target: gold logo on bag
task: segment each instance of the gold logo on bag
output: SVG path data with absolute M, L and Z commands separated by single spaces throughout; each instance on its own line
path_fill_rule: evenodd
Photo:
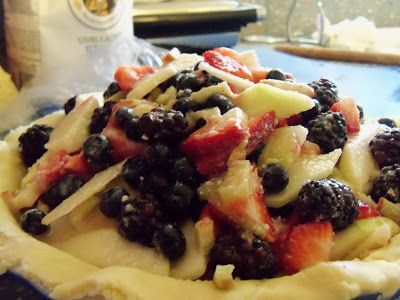
M 118 21 L 122 14 L 124 9 L 130 9 L 123 6 L 124 1 L 116 0 L 67 0 L 71 11 L 78 21 L 82 23 L 90 28 L 100 30 L 108 29 L 114 26 Z

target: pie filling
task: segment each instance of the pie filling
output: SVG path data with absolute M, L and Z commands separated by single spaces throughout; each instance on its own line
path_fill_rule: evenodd
M 20 131 L 14 146 L 23 165 L 16 173 L 18 184 L 12 192 L 15 196 L 8 204 L 20 222 L 21 228 L 38 239 L 99 267 L 130 266 L 157 274 L 184 279 L 214 280 L 217 285 L 228 286 L 229 278 L 260 279 L 292 274 L 321 262 L 365 258 L 372 251 L 387 245 L 400 230 L 400 129 L 394 119 L 364 120 L 362 109 L 353 98 L 339 96 L 337 85 L 326 78 L 307 84 L 297 81 L 292 74 L 260 66 L 254 51 L 239 52 L 219 47 L 199 55 L 172 52 L 164 58 L 164 66 L 158 70 L 145 66 L 120 66 L 115 74 L 115 80 L 104 93 L 104 103 L 92 97 L 83 100 L 76 97 L 69 99 L 64 106 L 66 116 L 45 124 L 36 124 Z

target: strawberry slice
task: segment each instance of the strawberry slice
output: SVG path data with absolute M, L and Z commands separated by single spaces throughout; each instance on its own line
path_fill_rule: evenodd
M 222 172 L 226 170 L 228 161 L 231 154 L 248 136 L 247 128 L 245 128 L 245 115 L 240 109 L 234 108 L 221 116 L 217 116 L 208 122 L 205 126 L 194 132 L 185 140 L 181 143 L 180 148 L 181 152 L 194 162 L 199 172 L 204 175 L 214 175 Z
M 378 203 L 378 207 L 374 207 L 366 202 L 362 201 L 363 200 L 358 200 L 358 205 L 359 215 L 357 219 L 358 220 L 376 217 L 381 215 L 380 214 L 378 209 L 379 207 L 379 201 Z
M 37 167 L 37 171 L 35 175 L 35 179 L 37 183 L 38 191 L 41 193 L 47 190 L 51 186 L 58 182 L 61 177 L 66 174 L 65 164 L 68 162 L 69 157 L 66 151 L 60 150 L 50 155 L 46 161 L 39 163 Z
M 114 77 L 116 81 L 122 90 L 124 90 L 128 91 L 132 89 L 136 82 L 137 82 L 146 75 L 156 72 L 154 68 L 150 66 L 143 66 L 127 65 L 123 65 L 119 67 L 118 68 L 114 75 Z
M 240 63 L 231 57 L 222 54 L 214 50 L 210 50 L 203 53 L 202 55 L 207 63 L 216 68 L 223 71 L 245 79 L 252 80 L 252 74 L 248 68 L 248 67 Z
M 256 168 L 248 160 L 235 160 L 230 165 L 226 174 L 211 179 L 203 184 L 199 190 L 200 195 L 205 199 L 218 211 L 217 218 L 229 220 L 229 223 L 239 226 L 248 231 L 271 242 L 275 240 L 275 232 L 273 224 L 264 202 L 263 188 Z
M 274 112 L 269 112 L 265 114 L 258 117 L 255 117 L 250 120 L 248 126 L 250 135 L 248 143 L 246 150 L 247 154 L 249 154 L 256 149 L 261 142 L 274 130 L 278 122 L 276 116 Z
M 346 125 L 348 133 L 355 133 L 360 131 L 360 113 L 356 103 L 353 98 L 351 98 L 347 97 L 336 103 L 331 107 L 331 110 L 335 112 L 342 112 L 343 116 L 346 121 Z
M 227 56 L 237 61 L 238 61 L 238 52 L 230 48 L 224 47 L 220 47 L 218 48 L 214 48 L 213 51 L 215 51 L 225 56 Z
M 286 240 L 280 248 L 280 255 L 282 267 L 285 272 L 289 274 L 295 273 L 303 269 L 314 265 L 320 262 L 327 261 L 329 260 L 331 250 L 333 245 L 334 233 L 332 226 L 330 222 L 322 222 L 320 223 L 307 223 L 295 226 L 288 235 Z
M 92 176 L 93 175 L 90 169 L 90 167 L 84 156 L 83 151 L 81 151 L 81 152 L 75 155 L 69 157 L 67 163 L 66 161 L 65 168 L 67 173 L 72 173 L 76 174 L 80 176 L 86 180 L 89 180 Z

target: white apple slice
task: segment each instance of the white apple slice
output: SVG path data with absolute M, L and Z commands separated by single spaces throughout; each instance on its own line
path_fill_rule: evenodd
M 238 61 L 243 64 L 250 68 L 254 68 L 259 67 L 261 66 L 256 52 L 253 50 L 245 50 L 245 51 L 238 53 L 237 58 Z
M 111 167 L 99 173 L 98 173 L 91 179 L 87 182 L 77 191 L 65 200 L 48 214 L 43 218 L 42 223 L 48 225 L 58 219 L 66 215 L 78 206 L 85 201 L 89 199 L 94 195 L 103 190 L 107 184 L 120 175 L 123 165 L 126 161 L 123 161 Z
M 206 255 L 200 248 L 195 235 L 195 227 L 193 221 L 188 221 L 182 226 L 182 230 L 184 234 L 186 241 L 186 246 L 187 246 L 185 254 L 177 261 L 173 263 L 171 270 L 171 276 L 176 278 L 183 279 L 188 279 L 193 280 L 197 279 L 203 275 L 206 270 L 207 266 L 207 260 Z
M 90 97 L 81 104 L 74 108 L 59 124 L 53 131 L 48 142 L 45 147 L 50 151 L 65 150 L 68 154 L 79 150 L 82 146 L 86 138 L 89 134 L 89 126 L 93 112 L 99 105 L 95 97 Z
M 350 136 L 348 141 L 345 146 L 338 167 L 343 177 L 350 182 L 354 190 L 367 194 L 368 194 L 372 186 L 372 182 L 379 173 L 379 169 L 369 149 L 369 142 L 373 139 L 376 134 L 382 130 L 382 128 L 377 122 L 362 125 L 361 130 L 357 135 Z
M 314 91 L 311 87 L 304 83 L 300 82 L 294 82 L 286 81 L 271 79 L 265 79 L 260 81 L 260 83 L 268 84 L 269 85 L 288 91 L 294 91 L 303 94 L 312 98 L 316 96 Z
M 254 83 L 250 81 L 231 74 L 218 69 L 208 64 L 208 63 L 203 62 L 199 64 L 199 69 L 205 71 L 211 75 L 212 75 L 218 78 L 231 84 L 237 88 L 239 92 L 240 91 L 244 90 L 254 85 Z
M 281 164 L 285 169 L 289 169 L 292 164 L 300 155 L 301 151 L 301 147 L 306 140 L 307 135 L 308 131 L 305 127 L 299 125 L 295 126 L 291 126 L 283 127 L 279 128 L 272 132 L 270 136 L 266 140 L 266 145 L 262 151 L 259 157 L 257 164 L 258 168 L 262 168 L 265 164 L 276 163 Z
M 127 99 L 141 99 L 162 83 L 177 74 L 177 73 L 194 66 L 197 63 L 203 60 L 201 56 L 193 54 L 180 54 L 178 58 L 159 70 L 152 74 L 146 76 L 136 83 L 132 90 L 127 94 Z
M 167 276 L 169 275 L 169 262 L 162 254 L 157 252 L 154 248 L 148 248 L 137 243 L 129 242 L 120 235 L 115 228 L 103 228 L 74 236 L 70 239 L 52 244 L 56 247 L 74 256 L 99 267 L 120 266 L 137 268 L 146 271 L 156 274 Z
M 274 111 L 278 118 L 285 118 L 290 116 L 307 110 L 311 108 L 315 105 L 314 100 L 307 96 L 293 91 L 287 91 L 270 85 L 259 83 L 249 88 L 240 94 L 240 96 L 234 100 L 235 105 L 241 108 L 249 117 L 249 118 L 263 115 L 268 112 Z
M 26 170 L 24 165 L 20 157 L 19 153 L 17 149 L 13 149 L 8 143 L 4 141 L 0 141 L 0 174 L 7 174 L 7 176 L 3 176 L 0 181 L 0 192 L 9 191 L 13 191 L 19 188 L 21 181 L 25 174 Z
M 265 199 L 268 206 L 278 208 L 283 206 L 293 201 L 297 196 L 303 185 L 310 180 L 318 180 L 326 178 L 332 173 L 335 166 L 341 155 L 341 149 L 337 149 L 327 154 L 315 156 L 300 156 L 292 165 L 288 170 L 289 179 L 289 183 L 285 190 L 279 193 L 267 195 Z
M 227 96 L 231 98 L 233 98 L 234 95 L 229 87 L 229 85 L 225 81 L 218 84 L 203 88 L 200 90 L 191 94 L 191 98 L 196 101 L 202 103 L 206 101 L 209 97 L 216 93 L 219 93 Z

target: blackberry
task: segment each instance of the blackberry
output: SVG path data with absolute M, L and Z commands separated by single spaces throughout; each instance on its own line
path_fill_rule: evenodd
M 153 141 L 160 141 L 168 143 L 176 142 L 182 139 L 186 136 L 186 131 L 188 124 L 184 115 L 179 111 L 171 110 L 167 110 L 160 108 L 154 108 L 149 112 L 142 115 L 139 119 L 139 127 L 142 134 L 142 138 L 146 140 Z
M 382 118 L 378 120 L 378 123 L 381 124 L 385 125 L 391 128 L 396 128 L 397 126 L 396 122 L 393 120 L 389 118 Z
M 73 110 L 75 108 L 76 104 L 76 100 L 77 96 L 73 96 L 75 97 L 72 97 L 66 101 L 63 107 L 65 112 L 65 115 L 69 114 L 69 112 Z
M 108 99 L 109 98 L 120 91 L 121 89 L 117 82 L 112 82 L 112 84 L 111 82 L 105 91 L 104 90 L 103 97 L 104 99 Z
M 45 233 L 48 229 L 49 227 L 45 225 L 41 224 L 42 219 L 47 215 L 43 212 L 37 209 L 29 209 L 22 214 L 21 219 L 21 226 L 23 230 L 31 234 L 35 235 L 39 235 Z
M 203 85 L 203 82 L 197 77 L 196 73 L 192 72 L 180 72 L 176 77 L 176 86 L 177 90 L 180 90 L 189 89 L 194 92 L 199 91 Z
M 215 93 L 207 99 L 206 104 L 205 102 L 204 108 L 208 108 L 217 107 L 220 109 L 221 114 L 223 114 L 230 110 L 230 109 L 234 108 L 234 106 L 231 98 L 223 94 L 219 93 Z
M 99 207 L 101 212 L 107 217 L 111 218 L 115 218 L 119 217 L 121 209 L 122 201 L 123 197 L 129 197 L 129 194 L 124 188 L 120 187 L 114 187 L 105 191 L 102 195 Z
M 84 184 L 84 180 L 80 176 L 73 174 L 68 174 L 64 176 L 46 192 L 39 199 L 46 204 L 52 209 L 56 207 L 64 200 L 70 196 L 78 190 Z
M 144 175 L 148 173 L 150 169 L 148 164 L 145 158 L 138 156 L 130 158 L 126 161 L 124 165 L 122 170 L 122 174 L 124 178 L 127 182 L 129 184 L 134 188 L 138 188 L 140 184 L 144 177 Z
M 108 122 L 112 112 L 112 108 L 115 104 L 117 102 L 113 101 L 106 101 L 103 106 L 104 107 L 97 108 L 94 110 L 91 121 L 89 125 L 89 130 L 90 134 L 100 133 L 106 126 Z
M 186 250 L 186 241 L 184 236 L 180 228 L 175 225 L 171 224 L 165 224 L 158 229 L 155 233 L 154 240 L 155 244 L 168 259 L 173 260 L 180 259 L 178 258 L 182 257 Z
M 334 103 L 338 102 L 338 93 L 337 86 L 331 81 L 327 79 L 323 78 L 322 78 L 318 81 L 314 81 L 310 83 L 309 82 L 309 86 L 313 88 L 316 95 L 316 98 L 321 105 L 322 112 L 325 112 L 329 110 Z
M 331 222 L 334 229 L 337 230 L 342 230 L 355 221 L 359 214 L 358 207 L 358 203 L 350 187 L 333 179 L 325 179 L 323 180 L 316 180 L 308 182 L 302 188 L 295 202 L 296 209 L 300 214 L 301 218 L 305 221 L 316 221 L 327 220 Z
M 370 150 L 375 160 L 380 168 L 396 164 L 400 164 L 400 128 L 390 128 L 376 134 L 374 138 L 369 143 Z
M 277 193 L 285 189 L 289 182 L 289 177 L 287 171 L 279 164 L 268 164 L 262 168 L 261 174 L 262 176 L 262 181 L 265 193 Z
M 93 171 L 98 172 L 105 169 L 111 165 L 112 165 L 112 161 L 111 157 L 112 153 L 112 148 L 111 144 L 107 138 L 107 137 L 101 134 L 92 134 L 86 139 L 83 145 L 83 152 L 84 156 L 90 167 Z
M 221 233 L 216 239 L 213 247 L 210 252 L 209 259 L 210 263 L 213 268 L 218 265 L 234 264 L 235 268 L 233 272 L 233 276 L 243 279 L 260 279 L 273 277 L 277 271 L 277 259 L 271 246 L 264 240 L 256 238 L 249 240 L 244 239 L 237 232 Z
M 118 126 L 122 128 L 125 128 L 126 124 L 134 118 L 134 112 L 132 108 L 126 107 L 120 107 L 115 113 L 115 120 Z
M 194 204 L 196 200 L 196 192 L 189 186 L 177 181 L 172 188 L 163 201 L 162 206 L 169 217 L 176 221 L 180 221 L 191 215 L 191 209 Z
M 124 129 L 125 133 L 128 138 L 129 139 L 135 141 L 142 141 L 142 134 L 140 130 L 139 129 L 140 125 L 139 122 L 139 117 L 137 116 L 131 116 L 133 117 L 125 120 Z
M 318 101 L 317 102 L 314 98 L 315 106 L 310 109 L 306 111 L 300 113 L 302 124 L 305 125 L 311 120 L 315 118 L 320 114 L 321 114 L 321 106 Z
M 378 176 L 374 181 L 371 193 L 371 197 L 377 202 L 379 201 L 380 197 L 383 197 L 390 201 L 394 203 L 400 203 L 400 164 L 397 164 L 389 166 L 383 168 Z
M 173 166 L 171 170 L 171 176 L 175 179 L 184 183 L 185 183 L 196 186 L 199 183 L 200 179 L 200 175 L 194 165 L 185 157 L 178 157 L 174 162 Z
M 25 166 L 29 167 L 35 163 L 47 150 L 44 146 L 49 140 L 50 135 L 53 129 L 52 127 L 45 125 L 34 125 L 19 137 L 19 150 L 21 154 L 23 162 L 24 162 Z
M 266 79 L 272 79 L 276 80 L 285 81 L 286 79 L 286 77 L 282 71 L 278 69 L 274 69 L 270 71 L 269 71 L 266 77 Z
M 157 229 L 161 227 L 163 223 L 162 224 L 163 217 L 157 202 L 150 198 L 134 197 L 122 198 L 121 213 L 121 220 L 119 226 L 119 233 L 130 241 L 138 242 L 149 247 L 154 247 L 154 235 Z
M 197 111 L 203 109 L 203 104 L 198 102 L 194 100 L 190 97 L 185 97 L 177 99 L 172 108 L 174 110 L 182 112 L 184 114 L 185 114 L 190 111 Z
M 343 116 L 340 112 L 327 112 L 319 115 L 314 119 L 307 123 L 307 127 L 309 132 L 306 139 L 319 145 L 321 149 L 324 153 L 328 153 L 334 150 L 339 148 L 343 148 L 348 139 L 347 134 L 346 123 Z
M 216 77 L 211 75 L 204 71 L 202 71 L 202 73 L 201 77 L 203 78 L 204 86 L 205 87 L 216 85 L 222 82 L 222 80 Z

